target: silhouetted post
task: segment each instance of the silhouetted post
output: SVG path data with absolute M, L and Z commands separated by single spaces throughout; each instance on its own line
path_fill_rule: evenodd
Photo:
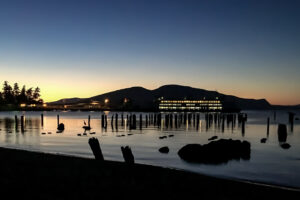
M 146 129 L 148 125 L 148 115 L 146 115 Z M 149 117 L 150 119 L 150 116 Z
M 281 142 L 286 142 L 287 136 L 287 128 L 285 124 L 279 124 L 278 127 L 278 140 L 281 144 Z
M 121 115 L 121 125 L 123 128 L 124 124 L 124 117 L 122 113 Z
M 295 113 L 289 112 L 289 121 L 291 128 L 291 132 L 293 132 L 294 123 L 294 119 Z
M 104 116 L 105 122 L 105 129 L 107 129 L 107 115 Z
M 17 131 L 18 127 L 18 119 L 16 114 L 15 116 L 15 128 Z
M 44 124 L 44 117 L 42 113 L 41 115 L 41 124 L 42 128 Z
M 142 114 L 140 114 L 139 127 L 141 131 L 142 129 Z
M 130 115 L 129 118 L 129 123 L 128 123 L 130 131 L 132 128 L 132 115 Z
M 102 113 L 101 120 L 101 125 L 103 129 L 104 127 L 104 121 L 105 123 L 104 115 Z
M 225 118 L 222 114 L 222 132 L 224 132 L 225 126 Z
M 159 113 L 157 117 L 157 121 L 158 127 L 161 127 L 161 113 Z
M 122 145 L 121 149 L 123 156 L 123 157 L 125 161 L 125 163 L 130 164 L 134 164 L 134 157 L 132 153 L 131 148 L 129 146 L 123 147 Z
M 245 119 L 243 117 L 242 122 L 242 135 L 246 134 L 245 133 Z
M 267 123 L 267 136 L 269 136 L 269 128 L 270 122 L 270 118 L 268 116 Z
M 165 116 L 165 124 L 166 128 L 168 128 L 169 120 L 169 115 L 167 113 Z
M 154 126 L 156 126 L 157 118 L 156 112 L 154 115 Z
M 192 116 L 193 125 L 195 128 L 195 113 L 193 113 Z
M 22 114 L 21 119 L 21 132 L 24 132 L 24 116 Z
M 205 114 L 206 126 L 206 131 L 207 131 L 209 127 L 209 123 L 208 114 Z
M 117 130 L 118 128 L 118 114 L 116 112 L 115 124 Z
M 57 116 L 57 127 L 59 127 L 60 122 L 60 118 L 58 114 Z
M 198 114 L 197 113 L 196 122 L 196 128 L 198 131 L 199 127 L 200 115 Z
M 175 114 L 175 128 L 177 128 L 177 127 L 178 123 L 177 125 L 178 121 L 178 116 L 179 115 Z
M 111 126 L 113 130 L 113 127 L 114 115 L 112 115 L 111 120 Z
M 234 118 L 232 114 L 231 125 L 232 123 L 232 132 L 234 128 L 234 122 L 233 118 Z
M 133 114 L 133 118 L 132 122 L 133 120 L 133 125 L 132 129 L 136 129 L 136 116 L 137 115 Z
M 90 127 L 90 114 L 88 117 L 88 127 Z
M 170 114 L 170 126 L 172 129 L 173 125 L 173 114 Z
M 104 159 L 100 146 L 98 139 L 93 137 L 94 138 L 90 138 L 88 142 L 94 155 L 96 160 L 103 161 L 104 161 Z

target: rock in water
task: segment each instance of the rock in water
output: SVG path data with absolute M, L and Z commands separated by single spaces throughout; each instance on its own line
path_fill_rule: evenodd
M 283 149 L 288 149 L 292 146 L 291 145 L 287 143 L 284 143 L 280 145 Z
M 219 139 L 221 140 L 213 141 L 205 145 L 195 144 L 189 144 L 181 148 L 178 152 L 179 157 L 182 159 L 189 162 L 193 162 L 211 164 L 219 164 L 226 163 L 230 160 L 234 159 L 235 160 L 239 160 L 241 159 L 246 160 L 250 159 L 251 150 L 251 146 L 248 141 L 244 141 L 228 139 Z
M 169 153 L 169 148 L 166 146 L 162 147 L 159 149 L 160 154 L 161 153 Z
M 263 138 L 259 141 L 262 143 L 266 143 L 267 139 L 268 138 Z
M 64 124 L 62 123 L 60 123 L 57 128 L 59 131 L 63 131 L 65 128 Z
M 160 136 L 159 139 L 163 139 L 167 138 L 167 136 Z

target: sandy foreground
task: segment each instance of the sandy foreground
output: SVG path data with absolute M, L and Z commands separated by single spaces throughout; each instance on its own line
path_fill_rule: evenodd
M 173 198 L 222 199 L 248 199 L 283 198 L 300 197 L 300 190 L 275 187 L 232 180 L 226 180 L 188 172 L 145 165 L 138 164 L 130 165 L 120 162 L 106 161 L 102 162 L 91 159 L 41 153 L 10 149 L 0 148 L 0 188 L 2 197 L 12 198 L 47 199 L 100 199 L 104 197 L 139 198 L 159 198 L 164 197 L 169 199 Z

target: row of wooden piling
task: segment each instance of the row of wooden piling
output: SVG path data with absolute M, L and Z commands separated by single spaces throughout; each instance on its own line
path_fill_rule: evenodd
M 243 113 L 205 113 L 206 129 L 209 129 L 213 124 L 217 127 L 221 128 L 222 132 L 224 132 L 225 126 L 225 120 L 228 128 L 231 124 L 232 130 L 236 125 L 237 122 L 241 128 L 243 135 L 245 132 L 245 123 L 247 120 L 247 114 Z M 199 128 L 200 120 L 200 113 L 165 113 L 164 116 L 164 126 L 167 128 L 177 128 L 184 124 L 184 125 L 189 124 L 189 125 L 193 124 L 194 127 Z M 141 130 L 144 124 L 147 129 L 148 126 L 153 125 L 161 128 L 162 122 L 162 113 L 150 113 L 145 115 L 144 114 L 145 120 L 143 123 L 143 115 L 139 113 L 139 127 Z M 137 129 L 137 118 L 136 114 L 127 114 L 125 118 L 123 112 L 120 116 L 121 124 L 122 127 L 127 126 L 131 130 Z M 119 114 L 117 113 L 111 116 L 111 127 L 118 129 L 119 121 Z M 108 116 L 103 114 L 101 116 L 101 127 L 107 130 Z M 289 122 L 292 132 L 294 125 L 294 119 L 295 113 L 289 112 Z M 25 118 L 23 114 L 20 119 L 21 127 L 21 131 L 24 132 Z M 269 134 L 270 119 L 268 116 L 267 121 L 267 134 Z M 15 114 L 15 118 L 16 130 L 19 125 L 18 117 Z M 41 114 L 41 125 L 44 126 L 44 116 L 45 115 Z M 60 122 L 60 117 L 61 116 L 57 115 L 57 124 L 59 128 Z M 88 127 L 90 127 L 90 114 L 88 117 Z M 126 123 L 124 122 L 126 118 Z

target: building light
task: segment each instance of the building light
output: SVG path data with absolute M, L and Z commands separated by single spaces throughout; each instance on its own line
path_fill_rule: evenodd
M 43 107 L 47 107 L 47 104 L 45 103 L 44 102 Z
M 20 107 L 26 107 L 26 104 L 20 104 Z
M 104 101 L 106 104 L 109 103 L 109 99 L 107 97 Z

